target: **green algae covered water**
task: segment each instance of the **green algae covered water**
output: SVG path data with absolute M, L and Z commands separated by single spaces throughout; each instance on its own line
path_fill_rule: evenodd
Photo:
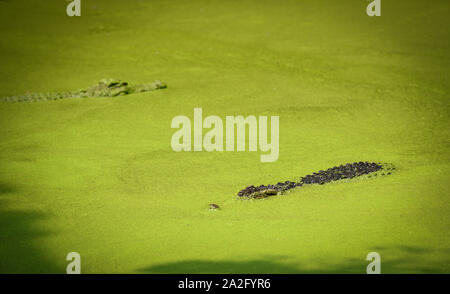
M 366 11 L 367 1 L 205 1 L 131 1 L 83 0 L 81 17 L 67 17 L 65 1 L 10 1 L 0 1 L 0 98 L 29 93 L 67 92 L 90 85 L 107 76 L 142 84 L 158 79 L 168 84 L 167 89 L 109 98 L 65 99 L 35 103 L 0 103 L 0 273 L 65 273 L 68 252 L 80 252 L 83 273 L 366 273 L 368 252 L 380 253 L 382 273 L 450 273 L 449 111 L 450 43 L 449 6 L 447 1 L 383 1 L 381 17 L 368 17 Z M 202 107 L 204 116 L 279 116 L 279 158 L 273 162 L 260 162 L 260 152 L 176 152 L 171 149 L 172 119 L 180 114 L 191 118 L 195 107 Z M 397 170 L 387 177 L 361 177 L 317 185 L 306 185 L 287 194 L 258 200 L 239 200 L 236 193 L 246 186 L 299 180 L 301 176 L 340 165 L 360 161 L 393 163 Z M 221 209 L 209 209 L 214 203 Z

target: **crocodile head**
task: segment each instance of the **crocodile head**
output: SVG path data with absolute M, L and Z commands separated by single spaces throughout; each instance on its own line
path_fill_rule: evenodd
M 120 80 L 114 79 L 101 79 L 98 84 L 91 87 L 87 90 L 88 96 L 95 97 L 110 97 L 128 94 L 130 89 L 127 82 L 124 82 Z
M 121 87 L 128 86 L 128 83 L 117 79 L 107 78 L 108 79 L 103 79 L 99 81 L 98 86 L 101 86 L 109 88 L 116 88 Z

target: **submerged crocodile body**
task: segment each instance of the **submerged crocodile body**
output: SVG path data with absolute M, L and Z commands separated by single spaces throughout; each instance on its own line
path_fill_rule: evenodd
M 396 169 L 393 165 L 385 163 L 384 164 L 367 162 L 356 162 L 338 166 L 337 166 L 308 175 L 300 178 L 300 182 L 294 182 L 290 181 L 280 182 L 274 185 L 249 186 L 239 192 L 237 196 L 247 199 L 260 199 L 282 194 L 283 193 L 294 188 L 300 187 L 311 184 L 322 184 L 345 179 L 350 179 L 366 175 L 368 177 L 377 176 L 379 172 L 382 176 L 391 174 Z
M 113 97 L 162 89 L 167 88 L 166 84 L 158 80 L 152 83 L 131 86 L 126 82 L 114 79 L 102 79 L 100 82 L 86 89 L 71 92 L 49 93 L 30 93 L 23 95 L 6 97 L 0 98 L 0 101 L 9 102 L 30 102 L 56 100 L 66 98 L 78 98 L 101 97 Z

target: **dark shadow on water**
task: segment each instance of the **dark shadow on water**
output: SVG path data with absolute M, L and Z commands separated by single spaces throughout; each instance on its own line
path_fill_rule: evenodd
M 166 273 L 168 274 L 181 273 L 197 274 L 204 273 L 277 273 L 298 272 L 297 268 L 287 264 L 279 263 L 270 259 L 274 259 L 278 257 L 269 257 L 268 259 L 254 260 L 242 262 L 237 261 L 214 261 L 194 260 L 190 260 L 164 264 L 149 267 L 138 270 L 139 273 Z
M 3 183 L 0 182 L 0 196 L 1 198 L 3 194 L 10 194 L 16 191 L 17 190 L 15 186 L 9 184 Z
M 8 208 L 8 198 L 13 197 L 18 191 L 17 187 L 4 183 L 0 183 L 0 273 L 63 273 L 63 269 L 58 268 L 47 258 L 42 250 L 38 245 L 41 238 L 51 233 L 38 228 L 36 222 L 46 218 L 46 214 L 25 210 L 17 210 Z
M 365 274 L 369 261 L 366 261 L 365 256 L 360 259 L 348 259 L 339 263 L 331 263 L 321 260 L 314 260 L 310 261 L 306 264 L 284 262 L 285 257 L 275 256 L 267 256 L 260 259 L 241 261 L 225 261 L 187 260 L 151 266 L 137 270 L 138 273 L 171 274 L 202 274 L 206 273 L 231 274 L 240 274 L 251 273 L 260 274 L 264 273 L 273 274 L 290 274 L 300 273 L 311 274 L 315 273 L 324 274 Z M 385 248 L 379 247 L 381 258 L 381 273 L 449 273 L 450 258 L 448 254 L 449 249 L 436 250 L 411 246 L 397 246 L 399 247 Z M 428 258 L 428 253 L 437 253 L 444 258 L 438 260 Z M 367 253 L 370 252 L 376 250 L 368 250 Z M 402 256 L 397 258 L 394 256 Z

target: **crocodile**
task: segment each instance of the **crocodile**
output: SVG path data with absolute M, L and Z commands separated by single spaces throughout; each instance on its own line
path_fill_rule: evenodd
M 237 196 L 243 199 L 263 199 L 269 197 L 283 194 L 287 191 L 292 189 L 301 187 L 305 185 L 317 184 L 322 185 L 330 182 L 359 177 L 367 175 L 367 178 L 375 177 L 379 174 L 382 176 L 392 174 L 396 168 L 394 165 L 386 163 L 364 162 L 359 162 L 349 163 L 330 168 L 326 170 L 321 170 L 312 174 L 301 177 L 299 181 L 297 182 L 290 181 L 280 182 L 274 185 L 264 185 L 256 186 L 252 185 L 245 188 L 238 192 Z
M 7 102 L 31 102 L 55 100 L 67 98 L 78 98 L 101 97 L 113 97 L 156 90 L 167 88 L 166 84 L 158 80 L 154 81 L 153 83 L 143 84 L 132 86 L 126 82 L 116 79 L 102 79 L 96 84 L 87 88 L 76 91 L 49 93 L 28 93 L 24 95 L 4 97 L 0 98 L 0 101 Z

